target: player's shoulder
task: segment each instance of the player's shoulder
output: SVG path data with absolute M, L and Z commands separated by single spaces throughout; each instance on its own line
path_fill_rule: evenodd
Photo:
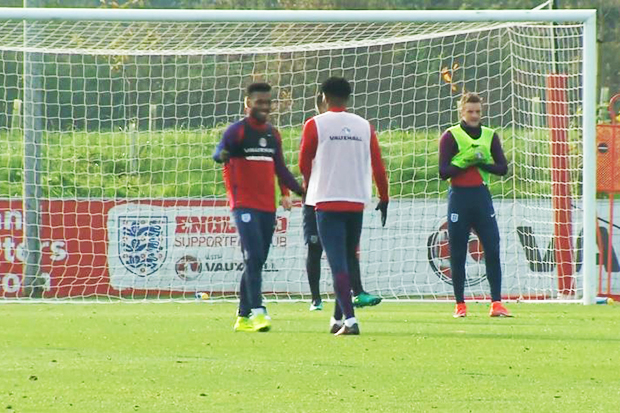
M 371 122 L 362 116 L 351 112 L 337 112 L 342 114 L 342 120 L 348 124 L 349 126 L 353 126 L 369 132 L 371 137 L 374 135 L 376 136 L 376 132 Z
M 244 124 L 243 119 L 237 121 L 232 123 L 224 130 L 223 137 L 226 140 L 231 143 L 235 142 L 239 142 L 243 137 L 244 133 Z
M 266 125 L 267 128 L 266 129 L 268 133 L 272 134 L 275 139 L 279 141 L 281 140 L 281 136 L 279 130 L 274 125 L 269 122 L 267 122 Z
M 363 127 L 367 127 L 371 132 L 372 133 L 376 132 L 374 127 L 370 121 L 364 117 L 360 115 L 350 112 L 340 112 L 342 113 L 346 113 L 346 115 L 345 115 L 349 122 L 360 125 L 363 125 Z
M 356 121 L 366 123 L 370 123 L 367 119 L 362 116 L 355 113 L 349 112 L 340 112 L 346 115 L 345 116 Z
M 349 116 L 366 121 L 369 121 L 366 118 L 358 114 L 351 112 L 344 112 L 342 113 L 347 113 Z
M 450 139 L 454 140 L 454 136 L 452 132 L 454 127 L 455 126 L 452 126 L 444 130 L 440 137 L 440 140 L 446 140 Z
M 335 112 L 329 111 L 324 111 L 326 112 L 316 114 L 309 117 L 304 121 L 306 122 L 313 121 L 317 119 L 322 119 L 329 116 Z
M 311 127 L 316 127 L 317 119 L 320 116 L 322 116 L 322 114 L 320 115 L 316 115 L 306 119 L 303 125 L 303 130 L 307 130 Z
M 226 129 L 226 131 L 236 131 L 241 129 L 244 128 L 245 124 L 245 119 L 240 119 L 230 124 Z
M 270 122 L 266 122 L 266 129 L 269 131 L 273 133 L 279 133 L 279 132 L 276 126 L 275 126 L 271 123 Z
M 322 114 L 314 116 L 313 119 L 316 119 L 318 121 L 342 121 L 342 119 L 346 119 L 359 122 L 370 123 L 367 119 L 357 114 L 351 112 L 345 111 L 328 111 Z
M 483 132 L 491 135 L 491 139 L 494 140 L 500 140 L 499 134 L 495 128 L 484 125 L 481 125 L 481 128 Z

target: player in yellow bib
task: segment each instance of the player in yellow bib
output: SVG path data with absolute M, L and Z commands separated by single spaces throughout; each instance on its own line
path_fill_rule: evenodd
M 448 203 L 448 226 L 451 272 L 456 303 L 454 317 L 466 317 L 467 311 L 464 296 L 466 273 L 465 269 L 470 231 L 474 230 L 483 246 L 487 278 L 490 286 L 492 303 L 489 316 L 495 317 L 511 315 L 501 302 L 501 284 L 500 237 L 494 209 L 488 186 L 490 174 L 504 176 L 507 172 L 507 162 L 498 135 L 491 129 L 481 125 L 482 101 L 476 93 L 465 93 L 460 102 L 461 122 L 445 131 L 441 138 L 439 148 L 439 171 L 442 179 L 449 179 L 451 184 Z

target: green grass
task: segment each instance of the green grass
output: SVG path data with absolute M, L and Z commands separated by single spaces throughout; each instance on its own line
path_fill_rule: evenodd
M 110 132 L 90 133 L 79 131 L 44 133 L 42 140 L 42 193 L 45 198 L 155 198 L 224 197 L 225 193 L 220 166 L 213 162 L 211 155 L 223 131 L 223 127 L 200 130 L 141 132 L 134 135 L 124 132 Z M 443 197 L 449 185 L 440 179 L 438 173 L 438 141 L 440 132 L 435 130 L 383 131 L 378 134 L 390 182 L 391 196 L 410 197 Z M 494 177 L 490 187 L 493 195 L 506 198 L 537 197 L 551 193 L 548 134 L 541 132 L 533 133 L 507 130 L 500 133 L 510 166 L 508 175 L 500 179 Z M 0 145 L 5 149 L 0 156 L 0 198 L 21 197 L 23 188 L 23 138 L 21 133 L 0 133 Z M 298 127 L 281 129 L 286 162 L 300 180 L 297 164 L 301 131 Z M 575 169 L 572 180 L 579 183 L 580 157 L 573 157 L 571 167 Z M 571 151 L 577 153 L 579 138 L 571 135 Z M 577 184 L 572 193 L 577 195 L 581 190 Z
M 331 304 L 321 313 L 308 313 L 306 303 L 270 303 L 268 307 L 274 320 L 274 330 L 268 333 L 232 333 L 234 305 L 230 303 L 160 304 L 118 304 L 104 305 L 4 304 L 0 321 L 0 411 L 33 412 L 350 412 L 472 411 L 545 412 L 616 411 L 620 397 L 620 306 L 605 306 L 509 304 L 516 317 L 512 319 L 489 319 L 486 305 L 471 304 L 469 318 L 456 320 L 451 317 L 452 304 L 385 303 L 375 308 L 358 310 L 362 333 L 359 337 L 334 337 L 327 333 Z

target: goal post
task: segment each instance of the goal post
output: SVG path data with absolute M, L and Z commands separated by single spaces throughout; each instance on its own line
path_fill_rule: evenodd
M 301 125 L 312 114 L 317 85 L 329 75 L 343 75 L 353 83 L 352 111 L 369 119 L 377 129 L 390 179 L 392 202 L 387 228 L 382 229 L 370 208 L 366 213 L 361 250 L 362 278 L 366 289 L 389 299 L 428 300 L 450 299 L 452 293 L 445 225 L 447 185 L 438 179 L 437 142 L 442 131 L 457 121 L 455 104 L 464 91 L 476 91 L 484 97 L 485 124 L 498 130 L 510 163 L 510 174 L 493 180 L 490 186 L 497 212 L 502 242 L 503 296 L 510 299 L 596 302 L 595 94 L 596 78 L 596 10 L 346 11 L 30 9 L 0 8 L 0 113 L 0 140 L 7 151 L 0 166 L 0 297 L 9 300 L 35 297 L 38 291 L 45 299 L 183 299 L 205 291 L 213 297 L 235 298 L 242 263 L 234 227 L 227 211 L 220 171 L 209 157 L 225 125 L 243 116 L 243 88 L 253 80 L 269 81 L 274 87 L 273 124 L 281 130 L 287 163 L 294 172 Z M 267 298 L 294 299 L 310 297 L 303 264 L 304 252 L 299 207 L 290 212 L 279 211 L 271 258 L 265 269 L 264 291 Z M 484 277 L 484 254 L 474 233 L 469 244 L 467 296 L 486 299 L 489 290 Z M 324 263 L 321 291 L 329 293 L 331 281 Z M 19 98 L 23 114 L 9 112 Z M 21 115 L 24 130 L 11 127 Z

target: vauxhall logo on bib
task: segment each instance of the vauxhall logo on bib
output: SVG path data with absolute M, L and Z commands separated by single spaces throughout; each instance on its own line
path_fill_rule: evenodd
M 124 267 L 132 273 L 142 277 L 148 276 L 156 272 L 163 264 L 167 256 L 167 239 L 168 217 L 164 216 L 126 217 L 119 217 L 119 235 L 118 252 L 120 260 Z
M 341 130 L 339 135 L 331 135 L 330 134 L 329 139 L 333 141 L 362 141 L 362 139 L 358 136 L 352 135 L 352 131 L 349 127 L 345 126 Z

